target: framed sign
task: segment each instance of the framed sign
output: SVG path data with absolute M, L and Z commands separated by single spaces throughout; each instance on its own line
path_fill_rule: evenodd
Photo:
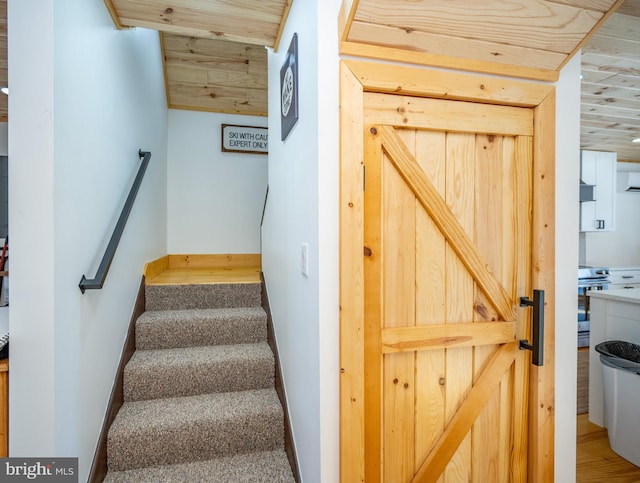
M 222 143 L 221 150 L 224 152 L 236 152 L 260 154 L 268 154 L 268 128 L 223 124 L 221 125 L 222 135 Z
M 280 72 L 281 112 L 281 140 L 284 141 L 298 119 L 298 62 L 297 39 L 297 33 L 294 33 L 283 65 Z

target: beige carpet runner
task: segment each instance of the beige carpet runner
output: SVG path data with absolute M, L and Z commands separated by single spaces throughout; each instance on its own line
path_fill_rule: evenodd
M 124 375 L 124 403 L 108 433 L 108 473 L 105 482 L 294 482 L 284 447 L 283 410 L 274 387 L 274 357 L 268 344 L 266 315 L 261 306 L 261 285 L 257 283 L 196 285 L 146 286 L 146 311 L 136 322 L 136 351 L 126 367 Z

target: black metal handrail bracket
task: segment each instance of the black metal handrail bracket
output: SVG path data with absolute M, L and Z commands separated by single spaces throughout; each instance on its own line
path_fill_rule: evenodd
M 84 294 L 87 289 L 101 289 L 103 286 L 120 240 L 143 178 L 149 163 L 152 153 L 139 150 L 139 157 L 142 161 L 126 201 L 109 242 L 97 271 L 96 276 L 92 279 L 88 279 L 83 275 L 79 284 L 80 291 Z

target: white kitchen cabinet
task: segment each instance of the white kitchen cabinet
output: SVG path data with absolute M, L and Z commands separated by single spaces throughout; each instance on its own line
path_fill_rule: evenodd
M 610 282 L 609 289 L 613 290 L 616 289 L 623 289 L 640 288 L 640 267 L 636 267 L 632 268 L 618 268 L 610 270 Z
M 580 203 L 580 232 L 597 231 L 615 231 L 616 172 L 616 153 L 584 150 L 581 153 L 581 181 L 594 186 L 595 201 L 584 201 Z

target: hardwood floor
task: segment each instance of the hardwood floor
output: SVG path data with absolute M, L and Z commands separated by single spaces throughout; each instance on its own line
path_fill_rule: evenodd
M 145 281 L 146 285 L 203 284 L 230 283 L 261 283 L 261 254 L 207 254 L 186 255 L 167 255 L 146 264 L 144 269 Z
M 261 270 L 260 267 L 218 268 L 169 268 L 151 279 L 146 281 L 147 285 L 195 284 L 222 283 L 259 283 Z
M 587 414 L 579 414 L 577 418 L 577 483 L 602 483 L 606 482 L 623 483 L 640 483 L 640 468 L 620 457 L 610 449 L 606 430 L 589 422 Z

